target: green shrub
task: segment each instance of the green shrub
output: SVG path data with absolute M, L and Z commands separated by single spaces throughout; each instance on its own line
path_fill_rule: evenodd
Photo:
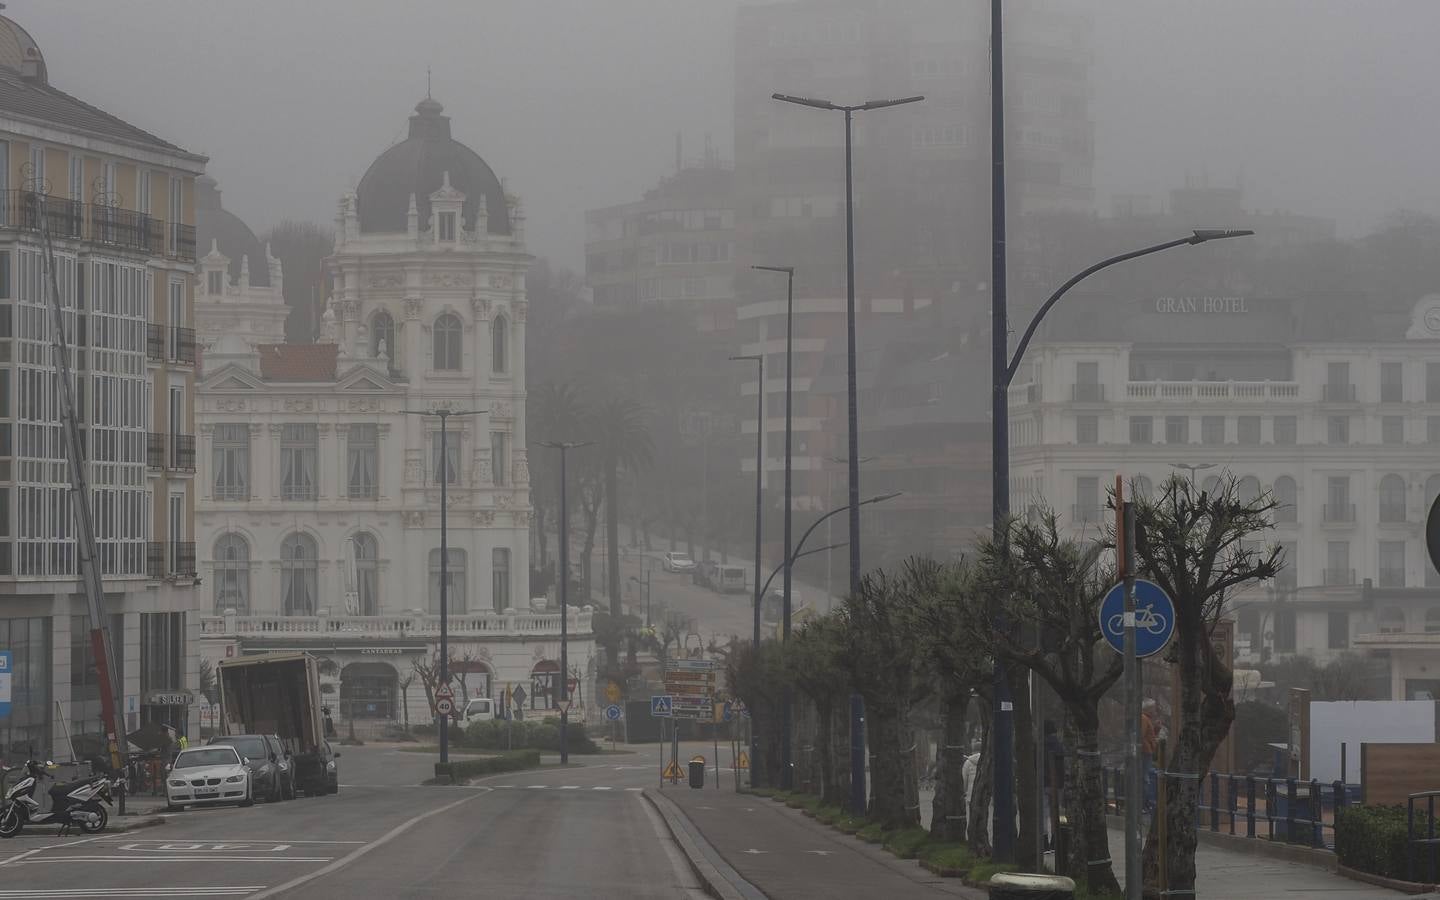
M 974 864 L 967 875 L 968 880 L 981 884 L 987 883 L 992 876 L 1004 872 L 1014 872 L 1018 869 L 1013 865 L 988 862 Z
M 559 752 L 558 720 L 547 719 L 542 722 L 522 721 L 508 723 L 491 720 L 473 721 L 465 730 L 465 743 L 470 746 L 485 749 L 505 750 L 510 749 L 535 749 Z M 600 748 L 585 732 L 582 726 L 575 725 L 567 729 L 567 742 L 570 753 L 587 754 L 599 753 Z
M 968 872 L 977 862 L 969 849 L 959 843 L 929 843 L 919 847 L 919 858 L 925 863 L 937 869 L 953 872 Z
M 897 830 L 886 834 L 882 844 L 883 848 L 903 859 L 913 859 L 917 857 L 921 848 L 929 841 L 929 833 L 925 829 L 918 827 Z
M 446 783 L 451 780 L 455 782 L 463 782 L 469 779 L 489 775 L 534 768 L 540 766 L 540 753 L 535 750 L 522 750 L 490 757 L 452 762 L 445 764 L 437 763 L 435 767 L 435 782 Z
M 879 822 L 873 822 L 865 825 L 855 832 L 856 836 L 869 843 L 880 843 L 884 838 L 886 834 L 882 826 Z
M 1399 879 L 1407 879 L 1407 811 L 1405 807 L 1348 806 L 1337 811 L 1335 830 L 1335 850 L 1340 864 L 1359 871 Z M 1416 836 L 1424 835 L 1429 827 L 1424 810 L 1417 810 L 1414 827 Z

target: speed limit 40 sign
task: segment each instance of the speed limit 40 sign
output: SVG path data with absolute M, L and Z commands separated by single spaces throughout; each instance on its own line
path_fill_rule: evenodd
M 447 716 L 451 714 L 454 710 L 454 705 L 452 700 L 447 697 L 441 697 L 436 700 L 435 708 L 438 715 Z

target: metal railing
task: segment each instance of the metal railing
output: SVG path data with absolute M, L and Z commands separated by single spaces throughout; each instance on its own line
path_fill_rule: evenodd
M 1324 504 L 1323 509 L 1323 520 L 1328 523 L 1349 523 L 1355 521 L 1355 504 L 1340 503 L 1342 504 Z
M 1382 502 L 1379 506 L 1379 521 L 1382 523 L 1405 523 L 1407 520 L 1407 513 L 1406 506 L 1403 502 L 1397 503 L 1386 503 Z
M 1196 827 L 1214 832 L 1334 851 L 1334 823 L 1339 811 L 1360 799 L 1360 784 L 1346 784 L 1339 780 L 1328 782 L 1211 772 L 1200 778 L 1195 821 Z M 1123 815 L 1125 801 L 1124 770 L 1120 767 L 1104 767 L 1100 770 L 1106 813 Z M 1146 774 L 1148 786 L 1142 802 L 1151 803 L 1161 778 L 1196 779 L 1194 774 L 1152 772 Z
M 170 448 L 168 469 L 194 472 L 196 465 L 196 448 L 194 435 L 180 434 L 170 434 L 169 439 Z
M 196 260 L 196 228 L 192 225 L 165 221 L 143 213 L 101 203 L 90 203 L 43 194 L 28 190 L 15 189 L 0 191 L 0 227 L 39 231 L 42 207 L 52 233 L 57 238 L 92 241 L 101 244 L 189 262 Z
M 1356 385 L 1344 383 L 1327 383 L 1323 385 L 1322 396 L 1324 402 L 1352 403 L 1356 401 L 1357 392 Z
M 1356 583 L 1355 569 L 1351 568 L 1326 568 L 1323 573 L 1323 584 L 1330 586 L 1350 586 Z
M 153 469 L 165 469 L 165 437 L 164 433 L 148 432 L 147 437 L 147 467 Z
M 1416 881 L 1416 859 L 1417 845 L 1422 845 L 1429 849 L 1429 883 L 1435 883 L 1437 870 L 1437 858 L 1440 858 L 1440 839 L 1436 836 L 1435 802 L 1440 791 L 1427 791 L 1410 794 L 1407 799 L 1407 855 L 1406 860 L 1407 880 Z M 1415 806 L 1417 799 L 1426 801 L 1425 837 L 1417 837 L 1415 830 Z
M 1096 383 L 1077 383 L 1072 386 L 1072 401 L 1079 402 L 1105 402 L 1105 385 Z
M 153 362 L 164 362 L 166 354 L 166 343 L 165 326 L 149 322 L 147 326 L 147 344 L 146 348 L 147 360 Z
M 193 262 L 196 258 L 196 230 L 195 226 L 171 222 L 168 226 L 168 231 L 166 245 L 166 255 L 180 260 Z
M 196 544 L 192 542 L 170 542 L 170 574 L 182 576 L 194 576 L 196 572 Z
M 196 331 L 192 328 L 172 325 L 169 346 L 169 360 L 189 364 L 194 364 L 196 360 Z
M 146 568 L 147 576 L 153 580 L 162 580 L 165 575 L 165 548 L 163 542 L 151 541 L 146 544 Z
M 115 247 L 154 254 L 158 249 L 155 239 L 157 223 L 151 217 L 141 213 L 116 207 L 91 204 L 91 217 L 90 240 Z

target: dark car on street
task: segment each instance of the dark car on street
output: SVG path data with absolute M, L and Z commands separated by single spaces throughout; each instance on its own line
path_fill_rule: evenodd
M 276 735 L 229 735 L 210 738 L 209 745 L 232 745 L 245 761 L 250 771 L 253 796 L 264 799 L 268 802 L 293 799 L 296 795 L 294 770 L 289 753 Z

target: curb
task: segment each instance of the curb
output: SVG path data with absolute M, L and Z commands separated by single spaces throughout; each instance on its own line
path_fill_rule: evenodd
M 671 835 L 686 858 L 694 874 L 704 887 L 707 894 L 720 900 L 747 900 L 747 897 L 765 896 L 736 873 L 736 878 L 751 891 L 744 893 L 727 879 L 700 848 L 699 839 L 695 838 L 685 826 L 683 813 L 669 799 L 654 795 L 647 787 L 641 795 L 661 817 Z
M 132 831 L 165 824 L 166 820 L 164 816 L 156 815 L 138 819 L 132 822 L 123 822 L 117 827 L 113 825 L 107 825 L 105 833 L 124 833 Z
M 1339 864 L 1336 868 L 1337 874 L 1353 880 L 1386 888 L 1410 895 L 1422 894 L 1434 892 L 1437 888 L 1435 884 L 1406 881 L 1356 870 Z
M 1280 860 L 1320 868 L 1333 872 L 1337 871 L 1338 860 L 1333 851 L 1275 842 L 1260 837 L 1252 838 L 1204 829 L 1197 829 L 1198 843 L 1215 847 L 1223 850 Z M 1124 831 L 1124 818 L 1106 814 L 1107 828 Z

